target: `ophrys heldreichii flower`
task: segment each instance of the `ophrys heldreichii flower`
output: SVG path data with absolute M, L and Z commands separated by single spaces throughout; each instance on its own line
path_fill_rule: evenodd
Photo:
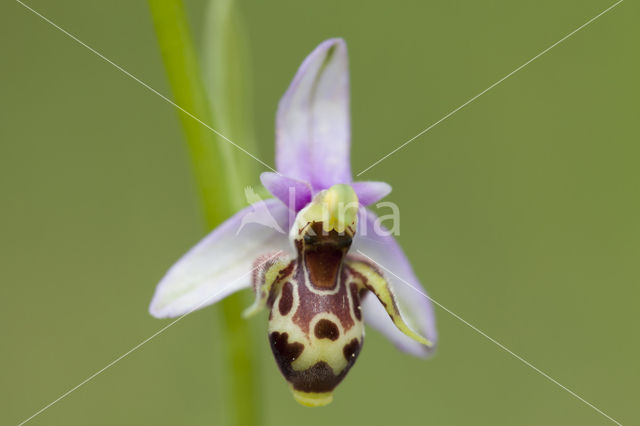
M 432 353 L 437 338 L 431 302 L 406 284 L 422 289 L 400 247 L 388 232 L 370 232 L 381 227 L 374 213 L 364 208 L 386 196 L 392 189 L 384 182 L 352 182 L 349 155 L 350 134 L 348 61 L 346 45 L 342 39 L 330 39 L 320 44 L 304 61 L 279 105 L 276 126 L 276 162 L 278 173 L 262 173 L 261 182 L 276 198 L 257 202 L 237 213 L 208 235 L 173 266 L 159 284 L 150 306 L 150 313 L 159 318 L 179 316 L 218 301 L 235 291 L 253 286 L 257 299 L 244 315 L 249 316 L 265 307 L 269 309 L 268 335 L 275 360 L 299 403 L 311 406 L 327 405 L 332 399 L 332 392 L 353 365 L 362 347 L 365 322 L 381 331 L 400 349 L 416 356 L 425 357 Z M 368 258 L 373 258 L 394 274 L 387 274 Z M 358 256 L 358 250 L 368 257 Z

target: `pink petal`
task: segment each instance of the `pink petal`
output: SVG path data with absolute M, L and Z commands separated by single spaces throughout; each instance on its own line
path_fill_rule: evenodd
M 287 91 L 279 103 L 276 122 L 276 164 L 279 172 L 287 176 L 311 183 L 314 189 L 324 189 L 336 183 L 349 183 L 351 179 L 349 155 L 350 145 L 349 86 L 348 59 L 346 44 L 343 39 L 330 39 L 323 42 L 304 60 Z
M 287 205 L 293 210 L 297 212 L 309 203 L 312 198 L 312 189 L 309 183 L 301 181 L 271 172 L 263 172 L 260 177 L 261 182 L 270 193 Z

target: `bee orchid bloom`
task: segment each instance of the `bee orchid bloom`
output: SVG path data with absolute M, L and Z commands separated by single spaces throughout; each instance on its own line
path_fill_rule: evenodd
M 268 334 L 274 357 L 283 375 L 292 388 L 295 399 L 303 405 L 319 406 L 331 403 L 333 391 L 353 365 L 362 347 L 365 323 L 379 330 L 403 351 L 419 357 L 426 357 L 432 353 L 437 339 L 433 310 L 429 300 L 415 291 L 422 288 L 402 250 L 389 232 L 368 233 L 365 239 L 361 231 L 382 228 L 376 215 L 365 207 L 385 197 L 392 189 L 384 182 L 353 182 L 349 161 L 350 134 L 348 55 L 343 39 L 330 39 L 320 44 L 303 62 L 279 105 L 276 124 L 276 162 L 278 173 L 263 173 L 260 180 L 275 198 L 257 202 L 237 213 L 204 238 L 172 267 L 158 285 L 150 306 L 150 313 L 157 318 L 176 317 L 214 303 L 239 290 L 252 287 L 257 299 L 244 313 L 247 317 L 266 307 L 269 311 Z M 255 219 L 256 214 L 269 220 Z

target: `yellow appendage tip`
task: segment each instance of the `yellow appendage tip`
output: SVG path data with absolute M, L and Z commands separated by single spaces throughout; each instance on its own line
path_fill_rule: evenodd
M 309 407 L 317 407 L 324 406 L 332 402 L 333 398 L 333 394 L 331 392 L 323 393 L 304 392 L 293 389 L 293 395 L 295 400 L 302 405 Z

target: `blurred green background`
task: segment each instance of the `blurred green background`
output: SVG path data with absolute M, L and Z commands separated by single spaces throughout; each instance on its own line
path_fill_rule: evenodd
M 640 184 L 638 123 L 640 6 L 628 0 L 361 177 L 391 182 L 395 190 L 389 198 L 402 208 L 400 240 L 428 291 L 435 299 L 624 424 L 639 424 L 640 344 L 638 310 L 640 271 Z M 156 283 L 170 265 L 203 235 L 203 222 L 175 109 L 13 1 L 0 4 L 1 87 L 0 118 L 0 256 L 3 274 L 0 289 L 0 424 L 17 424 L 168 323 L 151 318 L 146 310 Z M 254 110 L 260 157 L 272 164 L 275 107 L 301 61 L 324 38 L 342 35 L 349 44 L 352 76 L 353 168 L 356 173 L 614 3 L 600 0 L 516 2 L 439 1 L 331 2 L 241 1 L 252 48 Z M 436 357 L 426 362 L 400 353 L 375 331 L 369 331 L 361 357 L 326 409 L 307 409 L 297 405 L 279 374 L 267 344 L 264 316 L 253 320 L 262 369 L 265 425 L 305 425 L 350 424 L 467 425 L 612 424 L 605 418 L 442 310 L 436 309 L 441 343 Z M 34 425 L 223 425 L 226 419 L 216 306 L 192 314 L 30 422 Z M 170 93 L 145 2 L 31 1 L 27 3 L 162 93 Z M 198 36 L 205 1 L 186 1 Z

